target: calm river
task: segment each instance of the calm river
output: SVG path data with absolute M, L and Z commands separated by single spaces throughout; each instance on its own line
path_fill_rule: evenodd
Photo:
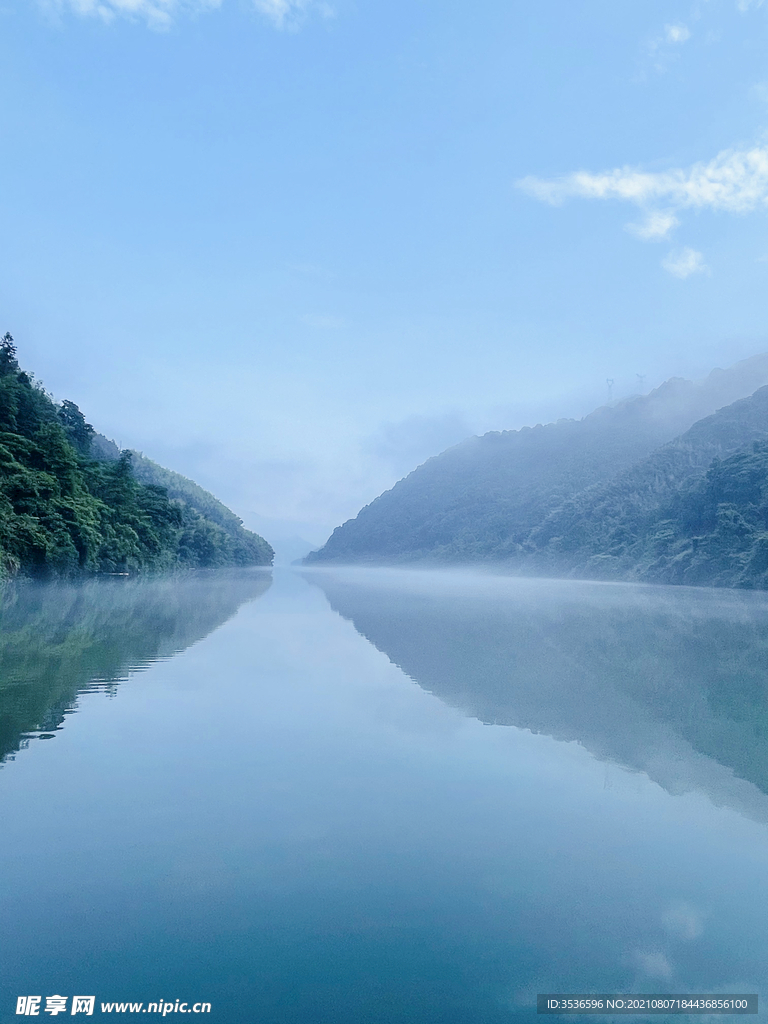
M 149 1004 L 173 1005 L 167 1019 L 224 1024 L 498 1024 L 536 1020 L 537 992 L 768 992 L 768 596 L 749 593 L 523 580 L 458 572 L 275 570 L 146 582 L 118 580 L 6 588 L 0 636 L 0 1022 L 20 1021 L 17 999 L 40 996 L 38 1020 L 72 1019 L 73 996 L 95 996 L 93 1019 L 152 1022 L 160 1017 Z M 102 1003 L 142 1003 L 138 1012 L 104 1012 Z M 44 1012 L 53 995 L 67 999 L 61 1016 Z M 212 1011 L 196 1017 L 175 1009 L 206 1003 Z

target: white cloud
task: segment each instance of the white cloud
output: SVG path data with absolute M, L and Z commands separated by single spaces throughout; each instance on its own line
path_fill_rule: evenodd
M 704 262 L 702 253 L 691 248 L 687 247 L 677 252 L 671 252 L 662 262 L 662 267 L 674 276 L 683 279 L 697 273 L 707 272 L 708 268 Z
M 176 17 L 185 13 L 194 13 L 218 8 L 223 0 L 40 0 L 50 13 L 60 14 L 66 10 L 83 17 L 97 17 L 109 22 L 117 17 L 144 20 L 150 28 L 167 29 Z M 292 29 L 298 27 L 302 20 L 312 11 L 319 13 L 323 18 L 333 16 L 333 10 L 328 4 L 319 0 L 252 0 L 256 11 L 268 18 L 277 29 Z
M 724 150 L 708 163 L 700 162 L 686 170 L 681 168 L 655 173 L 625 167 L 594 174 L 582 171 L 553 180 L 547 180 L 529 176 L 519 181 L 517 186 L 536 198 L 554 205 L 559 205 L 568 198 L 619 199 L 644 207 L 662 200 L 674 208 L 706 208 L 736 213 L 768 208 L 768 147 L 759 145 L 747 150 Z
M 649 40 L 646 45 L 647 54 L 650 58 L 655 71 L 659 73 L 664 73 L 671 62 L 677 59 L 676 49 L 691 37 L 691 32 L 687 25 L 679 23 L 665 24 L 663 32 L 659 35 Z
M 253 0 L 254 7 L 260 13 L 270 19 L 278 29 L 296 28 L 311 9 L 315 10 L 323 17 L 332 17 L 334 12 L 329 4 L 310 0 Z
M 669 234 L 679 223 L 678 218 L 669 211 L 650 211 L 642 224 L 626 224 L 627 231 L 644 241 L 659 241 L 665 239 Z
M 697 939 L 704 933 L 704 916 L 701 911 L 686 902 L 678 900 L 671 903 L 662 916 L 662 923 L 664 927 L 670 934 L 679 939 L 690 941 Z
M 182 0 L 49 0 L 43 4 L 50 14 L 61 15 L 66 9 L 82 17 L 96 17 L 108 23 L 118 17 L 143 20 L 153 29 L 165 29 L 170 26 L 175 16 L 183 10 L 189 11 L 210 9 L 219 6 L 221 0 L 197 0 L 191 4 Z
M 737 0 L 737 6 L 740 11 L 745 12 L 753 8 L 756 9 L 763 6 L 764 0 Z
M 570 198 L 626 201 L 645 210 L 645 220 L 640 224 L 629 224 L 626 229 L 642 240 L 651 241 L 665 238 L 680 223 L 676 213 L 685 209 L 704 209 L 739 214 L 768 209 L 768 145 L 757 145 L 751 148 L 723 150 L 710 162 L 699 162 L 687 169 L 677 168 L 660 172 L 647 172 L 628 166 L 598 173 L 582 171 L 554 179 L 543 179 L 532 176 L 519 180 L 517 186 L 535 198 L 552 205 L 559 205 Z M 687 247 L 679 253 L 668 256 L 661 264 L 672 274 L 682 278 L 707 270 L 701 254 Z M 658 204 L 663 204 L 666 209 L 658 209 Z
M 666 24 L 664 31 L 664 40 L 670 44 L 678 44 L 686 42 L 690 38 L 691 32 L 685 24 Z
M 650 977 L 660 979 L 670 979 L 674 971 L 666 955 L 661 951 L 653 951 L 649 952 L 637 951 L 634 956 L 635 963 L 644 974 Z

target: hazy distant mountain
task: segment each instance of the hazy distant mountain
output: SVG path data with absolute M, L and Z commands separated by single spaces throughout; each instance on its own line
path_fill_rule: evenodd
M 461 562 L 519 559 L 527 549 L 530 534 L 583 489 L 608 483 L 703 418 L 768 384 L 768 353 L 740 362 L 728 370 L 716 370 L 699 383 L 674 378 L 646 396 L 634 397 L 611 407 L 603 407 L 581 420 L 562 420 L 552 424 L 473 437 L 431 459 L 363 509 L 356 518 L 336 529 L 324 547 L 308 556 L 306 562 L 367 563 L 402 563 L 414 561 Z
M 529 536 L 523 561 L 539 570 L 584 577 L 635 579 L 662 582 L 768 587 L 768 386 L 696 423 L 692 428 L 607 484 L 594 486 L 578 494 L 548 516 Z

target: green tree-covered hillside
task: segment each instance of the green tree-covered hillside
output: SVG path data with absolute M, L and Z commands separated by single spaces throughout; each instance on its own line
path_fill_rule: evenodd
M 606 486 L 589 488 L 562 506 L 532 532 L 517 562 L 524 570 L 590 578 L 639 580 L 653 582 L 768 588 L 768 391 L 767 387 L 697 423 L 693 428 Z
M 171 500 L 182 507 L 185 531 L 181 546 L 191 546 L 217 564 L 271 564 L 274 554 L 273 549 L 262 537 L 244 528 L 240 518 L 212 494 L 193 481 L 180 474 L 162 467 L 137 451 L 131 451 L 133 472 L 137 480 L 145 485 L 163 488 Z M 96 433 L 92 445 L 92 454 L 105 461 L 115 461 L 120 455 L 119 447 L 102 435 Z
M 570 420 L 470 438 L 428 461 L 360 511 L 356 518 L 337 528 L 323 548 L 307 557 L 306 563 L 371 563 L 504 561 L 518 557 L 531 532 L 583 489 L 608 483 L 703 418 L 768 383 L 768 355 L 761 355 L 712 374 L 701 382 L 672 379 L 648 395 L 632 398 L 611 407 L 602 407 L 580 421 Z
M 92 458 L 90 451 L 94 432 L 74 403 L 56 404 L 32 376 L 19 368 L 13 338 L 7 333 L 0 341 L 0 575 L 18 573 L 69 575 L 78 573 L 158 571 L 183 566 L 196 567 L 271 563 L 272 551 L 263 539 L 242 529 L 243 538 L 236 540 L 202 513 L 171 498 L 163 486 L 141 482 L 133 471 L 131 452 L 123 452 L 111 461 Z

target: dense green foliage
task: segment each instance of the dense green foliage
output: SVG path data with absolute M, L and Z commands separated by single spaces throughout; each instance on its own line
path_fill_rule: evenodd
M 765 587 L 768 583 L 768 562 L 762 553 L 766 544 L 766 498 L 761 494 L 768 470 L 768 387 L 695 424 L 693 428 L 605 486 L 587 489 L 547 517 L 530 535 L 518 558 L 525 568 L 593 578 L 634 579 L 661 582 Z
M 724 460 L 715 460 L 707 472 L 705 479 L 689 492 L 679 495 L 639 539 L 635 574 L 641 578 L 680 583 L 710 583 L 728 586 L 768 588 L 768 442 L 755 442 L 750 450 L 742 451 Z
M 334 562 L 394 563 L 410 561 L 459 562 L 516 560 L 528 544 L 531 532 L 586 488 L 608 483 L 703 418 L 768 381 L 768 357 L 762 355 L 725 371 L 716 371 L 699 384 L 673 379 L 649 395 L 598 410 L 581 421 L 562 420 L 552 424 L 471 438 L 425 463 L 335 531 L 324 547 L 307 558 L 307 563 Z
M 58 730 L 83 690 L 111 688 L 130 672 L 156 659 L 170 657 L 208 634 L 232 616 L 241 604 L 259 596 L 270 586 L 271 574 L 257 570 L 252 572 L 199 573 L 136 579 L 93 579 L 43 582 L 24 580 L 7 581 L 0 591 L 0 760 L 16 751 L 32 735 L 50 736 Z
M 653 516 L 644 516 L 633 532 L 625 533 L 625 542 L 607 554 L 590 559 L 588 568 L 604 577 L 671 583 L 768 588 L 768 442 L 762 441 L 723 460 L 715 459 L 702 480 L 677 494 Z
M 139 482 L 132 470 L 132 453 L 123 452 L 111 462 L 90 458 L 90 448 L 94 431 L 73 402 L 58 404 L 18 366 L 13 339 L 7 333 L 0 343 L 0 573 L 70 574 L 82 572 L 136 572 L 174 568 L 242 564 L 270 564 L 272 548 L 254 534 L 239 543 L 199 512 L 171 499 L 163 486 Z
M 185 559 L 190 559 L 201 565 L 270 565 L 275 554 L 270 545 L 260 536 L 244 528 L 241 519 L 214 496 L 193 481 L 176 472 L 164 468 L 137 451 L 131 451 L 134 476 L 141 483 L 163 489 L 171 500 L 181 506 L 183 521 L 183 533 L 179 541 L 180 549 Z M 93 439 L 91 450 L 95 457 L 108 462 L 118 460 L 120 452 L 115 443 L 97 433 Z
M 145 485 L 163 487 L 170 499 L 182 505 L 184 529 L 180 542 L 181 549 L 195 551 L 201 564 L 231 564 L 236 565 L 271 564 L 274 554 L 273 549 L 262 537 L 244 528 L 240 518 L 210 493 L 191 480 L 173 471 L 165 469 L 137 452 L 133 452 L 133 467 L 136 478 Z

